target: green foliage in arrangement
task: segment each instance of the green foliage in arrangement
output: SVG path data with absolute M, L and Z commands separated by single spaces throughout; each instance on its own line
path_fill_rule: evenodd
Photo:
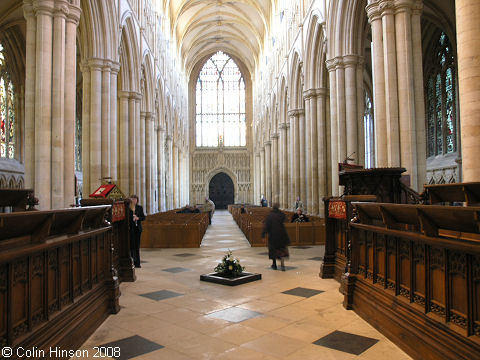
M 220 263 L 215 267 L 214 271 L 219 274 L 226 277 L 235 277 L 241 275 L 245 268 L 246 267 L 241 266 L 240 262 L 238 258 L 234 258 L 231 250 L 230 249 L 223 258 L 221 263 Z

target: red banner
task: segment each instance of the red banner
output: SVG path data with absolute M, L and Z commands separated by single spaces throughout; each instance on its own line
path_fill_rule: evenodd
M 124 202 L 117 202 L 112 205 L 112 223 L 115 222 L 117 222 L 125 219 L 125 206 Z
M 347 211 L 346 204 L 344 201 L 340 201 L 336 200 L 337 201 L 330 201 L 329 203 L 328 210 L 329 218 L 343 219 L 347 219 Z

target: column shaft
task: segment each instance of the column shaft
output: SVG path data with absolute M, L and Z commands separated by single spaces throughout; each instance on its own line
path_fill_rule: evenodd
M 111 177 L 110 166 L 111 165 L 110 158 L 110 153 L 111 148 L 110 143 L 110 123 L 111 119 L 110 112 L 110 89 L 111 91 L 110 82 L 110 65 L 106 64 L 102 69 L 102 84 L 101 97 L 102 101 L 101 110 L 102 114 L 101 123 L 101 132 L 102 136 L 101 141 L 101 177 Z
M 138 142 L 140 149 L 139 155 L 140 169 L 139 185 L 140 187 L 139 196 L 142 203 L 147 209 L 146 190 L 147 190 L 146 183 L 146 148 L 148 140 L 145 132 L 146 128 L 146 113 L 141 111 L 140 118 L 140 131 L 139 129 L 140 134 L 138 138 Z
M 65 65 L 65 73 L 67 74 L 64 91 L 65 98 L 64 103 L 64 176 L 64 202 L 63 206 L 67 207 L 74 203 L 75 193 L 75 134 L 76 112 L 76 72 L 77 68 L 76 59 L 76 41 L 78 18 L 68 17 L 66 23 Z
M 102 79 L 101 62 L 93 61 L 90 65 L 91 84 L 90 117 L 90 189 L 83 189 L 88 191 L 87 195 L 89 194 L 100 185 L 102 157 L 102 104 L 102 98 L 97 94 L 101 94 L 102 88 Z
M 119 97 L 119 138 L 120 140 L 118 145 L 119 153 L 119 175 L 118 182 L 121 190 L 126 193 L 128 197 L 131 193 L 130 185 L 129 160 L 130 151 L 129 150 L 129 103 L 130 101 L 128 92 L 120 92 Z
M 119 150 L 117 142 L 118 127 L 117 122 L 118 122 L 117 105 L 118 96 L 117 95 L 117 85 L 118 73 L 119 69 L 118 64 L 113 63 L 110 75 L 110 118 L 111 116 L 110 123 L 110 175 L 114 181 L 118 181 L 119 177 L 118 172 L 118 154 Z
M 55 10 L 53 21 L 53 52 L 52 75 L 52 125 L 51 129 L 52 133 L 52 142 L 51 147 L 52 157 L 52 174 L 54 174 L 51 179 L 51 207 L 55 209 L 64 208 L 64 139 L 65 131 L 64 127 L 65 75 L 65 14 L 58 9 Z
M 270 206 L 272 203 L 272 162 L 271 147 L 271 143 L 272 142 L 268 141 L 265 144 L 265 152 L 266 180 L 266 193 L 265 195 Z
M 51 146 L 52 132 L 51 133 L 52 92 L 52 14 L 45 9 L 37 10 L 36 53 L 36 58 L 37 68 L 36 67 L 35 93 L 35 186 L 34 184 L 35 193 L 39 200 L 40 209 L 51 209 Z
M 383 43 L 382 22 L 380 16 L 375 12 L 370 14 L 370 10 L 375 10 L 367 5 L 367 12 L 369 12 L 369 19 L 372 29 L 372 37 L 373 67 L 374 97 L 373 101 L 375 118 L 375 151 L 376 167 L 388 167 L 387 135 L 386 104 L 385 101 L 385 75 L 384 64 Z
M 385 89 L 386 111 L 388 166 L 393 167 L 400 166 L 400 149 L 399 128 L 398 105 L 398 93 L 397 70 L 396 52 L 395 29 L 394 15 L 392 9 L 386 9 L 382 16 L 383 42 L 383 47 L 385 64 L 384 68 L 385 74 Z
M 24 3 L 24 13 L 26 20 L 26 41 L 25 86 L 25 139 L 29 139 L 29 146 L 25 146 L 25 188 L 34 188 L 35 182 L 35 151 L 36 147 L 35 140 L 35 105 L 36 101 L 35 97 L 36 85 L 36 38 L 37 20 L 33 12 L 31 5 Z

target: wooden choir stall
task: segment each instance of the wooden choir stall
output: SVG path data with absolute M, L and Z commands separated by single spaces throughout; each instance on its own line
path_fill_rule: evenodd
M 404 169 L 368 169 L 340 173 L 340 182 L 349 194 L 342 197 L 325 199 L 326 223 L 326 246 L 325 261 L 319 275 L 325 278 L 336 278 L 340 283 L 339 289 L 344 296 L 344 307 L 353 310 L 415 359 L 480 359 L 480 209 L 478 205 L 480 197 L 480 183 L 427 185 L 421 195 L 406 187 L 399 179 Z

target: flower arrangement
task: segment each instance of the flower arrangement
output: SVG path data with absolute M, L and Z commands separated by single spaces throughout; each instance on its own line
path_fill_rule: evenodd
M 226 277 L 236 277 L 242 274 L 246 267 L 241 266 L 240 262 L 238 258 L 234 258 L 231 250 L 230 249 L 223 258 L 221 263 L 220 263 L 215 267 L 214 271 L 219 274 Z

